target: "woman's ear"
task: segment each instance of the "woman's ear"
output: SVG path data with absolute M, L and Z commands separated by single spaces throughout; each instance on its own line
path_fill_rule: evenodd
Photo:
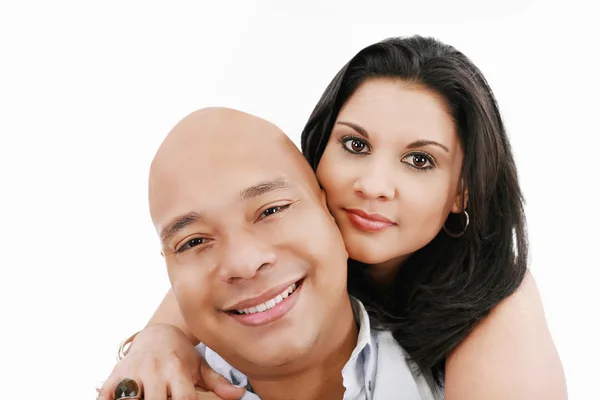
M 451 211 L 453 213 L 458 214 L 467 208 L 468 202 L 468 187 L 465 185 L 463 180 L 461 178 L 461 183 L 460 183 L 458 192 L 456 195 Z

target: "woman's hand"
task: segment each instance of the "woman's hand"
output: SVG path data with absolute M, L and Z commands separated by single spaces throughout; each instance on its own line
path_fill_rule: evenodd
M 169 397 L 175 400 L 194 400 L 198 398 L 232 400 L 238 400 L 243 396 L 245 389 L 234 386 L 223 377 L 211 369 L 182 331 L 174 326 L 166 324 L 155 324 L 147 327 L 137 335 L 131 344 L 127 356 L 117 363 L 112 372 L 99 391 L 98 400 L 114 400 L 114 392 L 117 384 L 123 379 L 127 378 L 134 379 L 143 386 L 143 399 L 148 400 L 165 400 Z M 212 392 L 219 397 L 212 397 L 207 393 L 197 394 L 196 387 Z

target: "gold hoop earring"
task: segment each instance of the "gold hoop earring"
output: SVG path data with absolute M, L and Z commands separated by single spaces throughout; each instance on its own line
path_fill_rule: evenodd
M 453 238 L 459 238 L 463 236 L 467 229 L 469 225 L 470 220 L 469 219 L 469 215 L 466 210 L 463 210 L 462 214 L 463 213 L 465 217 L 465 222 L 464 227 L 461 232 L 455 233 L 448 230 L 444 222 L 443 229 L 447 235 Z

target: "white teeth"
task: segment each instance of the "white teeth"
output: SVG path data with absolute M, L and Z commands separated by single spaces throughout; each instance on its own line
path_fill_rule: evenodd
M 263 312 L 272 308 L 277 304 L 282 301 L 290 295 L 297 287 L 296 283 L 293 283 L 280 294 L 264 303 L 257 305 L 257 306 L 241 310 L 235 310 L 241 314 L 252 314 L 258 312 Z

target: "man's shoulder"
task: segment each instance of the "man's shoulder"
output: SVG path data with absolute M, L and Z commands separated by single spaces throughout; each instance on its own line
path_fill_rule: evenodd
M 437 386 L 430 371 L 422 371 L 411 361 L 408 353 L 395 339 L 390 331 L 373 329 L 372 332 L 378 350 L 377 356 L 376 391 L 374 399 L 397 398 L 397 393 L 403 393 L 403 398 L 412 399 L 440 400 L 444 398 L 443 390 Z
M 368 331 L 371 341 L 378 349 L 382 349 L 383 352 L 390 351 L 397 357 L 407 358 L 407 353 L 400 344 L 396 341 L 391 332 L 392 331 L 375 328 L 371 322 L 370 317 L 363 303 L 357 298 L 351 296 L 351 300 L 355 318 L 361 329 Z
M 372 327 L 371 331 L 375 341 L 379 349 L 383 349 L 382 355 L 387 355 L 386 350 L 392 351 L 395 356 L 403 359 L 404 360 L 408 360 L 409 356 L 405 349 L 399 344 L 393 336 L 392 332 L 388 330 L 379 330 Z

